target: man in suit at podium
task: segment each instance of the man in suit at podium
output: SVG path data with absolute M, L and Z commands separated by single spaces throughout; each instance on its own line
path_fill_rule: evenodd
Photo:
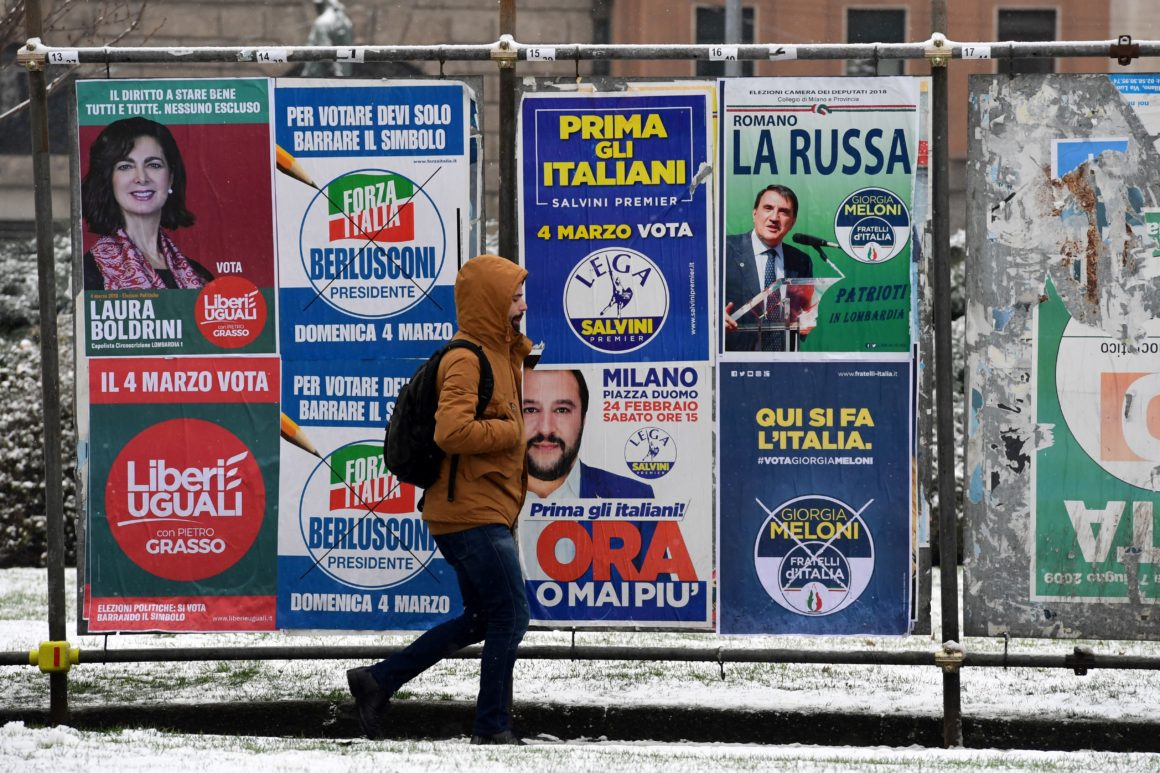
M 793 190 L 784 185 L 774 184 L 766 187 L 757 194 L 753 210 L 753 230 L 742 234 L 727 236 L 725 248 L 725 311 L 723 323 L 726 351 L 785 351 L 788 338 L 785 334 L 782 303 L 784 288 L 777 290 L 737 319 L 731 316 L 731 312 L 744 306 L 765 288 L 780 279 L 810 278 L 813 274 L 811 259 L 805 252 L 783 242 L 796 223 L 799 201 Z M 790 349 L 796 348 L 796 332 L 794 332 Z

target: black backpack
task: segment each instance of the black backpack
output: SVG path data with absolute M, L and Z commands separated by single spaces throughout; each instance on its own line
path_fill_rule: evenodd
M 442 357 L 453 348 L 466 348 L 474 352 L 480 360 L 480 372 L 476 418 L 480 419 L 493 394 L 494 380 L 491 366 L 482 348 L 473 342 L 456 338 L 431 355 L 414 373 L 411 379 L 399 392 L 393 412 L 386 425 L 383 453 L 386 468 L 402 482 L 426 489 L 438 480 L 442 461 L 447 454 L 434 442 L 435 414 L 438 404 L 437 374 Z M 454 487 L 458 458 L 456 454 L 451 461 L 448 501 L 454 500 Z M 422 498 L 417 507 L 422 510 Z

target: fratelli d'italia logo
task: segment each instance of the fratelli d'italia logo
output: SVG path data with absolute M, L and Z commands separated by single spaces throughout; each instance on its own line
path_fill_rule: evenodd
M 633 351 L 644 346 L 657 335 L 664 323 L 669 305 L 669 291 L 662 271 L 651 259 L 631 249 L 618 247 L 598 250 L 589 254 L 575 266 L 566 282 L 563 301 L 566 316 L 574 333 L 588 346 L 599 351 L 619 353 Z
M 314 196 L 304 216 L 300 232 L 300 257 L 311 287 L 332 307 L 362 318 L 391 317 L 420 303 L 436 282 L 447 253 L 446 231 L 441 215 L 427 192 L 409 178 L 383 170 L 361 170 L 343 175 L 327 184 Z
M 436 547 L 433 537 L 415 509 L 415 487 L 400 483 L 383 464 L 381 445 L 366 441 L 343 446 L 332 453 L 326 462 L 320 462 L 306 481 L 299 506 L 299 529 L 309 555 L 327 575 L 348 586 L 373 589 L 395 586 L 418 574 L 434 555 Z
M 670 434 L 663 429 L 649 426 L 638 429 L 629 436 L 624 449 L 625 462 L 632 473 L 641 478 L 650 480 L 666 476 L 675 466 L 677 455 L 676 443 Z
M 901 198 L 889 190 L 878 188 L 865 188 L 851 194 L 839 205 L 835 218 L 835 235 L 845 253 L 856 260 L 869 264 L 883 263 L 900 254 L 910 238 L 911 222 L 908 208 Z
M 763 587 L 772 600 L 785 609 L 803 616 L 822 616 L 835 613 L 853 603 L 868 586 L 874 567 L 874 545 L 872 536 L 862 514 L 871 505 L 873 499 L 857 511 L 844 502 L 827 496 L 807 495 L 787 501 L 770 510 L 757 500 L 767 516 L 756 538 L 754 552 L 754 566 Z

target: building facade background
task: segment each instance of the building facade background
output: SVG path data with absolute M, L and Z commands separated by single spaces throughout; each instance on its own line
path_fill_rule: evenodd
M 44 0 L 45 18 L 53 20 L 44 38 L 50 45 L 197 46 L 272 46 L 305 44 L 316 13 L 311 0 L 108 0 L 80 3 Z M 516 39 L 522 43 L 595 43 L 674 44 L 724 42 L 724 0 L 516 0 Z M 1160 38 L 1160 19 L 1151 0 L 973 0 L 947 3 L 947 36 L 954 41 L 1053 40 L 1103 40 L 1127 33 L 1138 39 Z M 782 0 L 742 0 L 743 42 L 796 44 L 922 41 L 931 35 L 930 0 L 815 0 L 809 4 Z M 392 0 L 346 0 L 355 45 L 486 44 L 499 39 L 499 6 L 468 0 L 434 0 L 421 4 Z M 498 163 L 498 80 L 496 64 L 484 62 L 419 62 L 410 64 L 370 63 L 356 67 L 353 77 L 387 77 L 417 73 L 431 77 L 484 75 L 485 175 L 486 213 L 497 216 Z M 33 218 L 26 115 L 0 121 L 0 223 L 29 223 Z M 709 77 L 724 74 L 723 63 L 703 61 L 620 60 L 519 64 L 517 73 L 532 76 Z M 994 61 L 952 61 L 949 81 L 952 229 L 963 227 L 967 81 L 970 74 L 1008 71 L 1007 65 Z M 759 76 L 928 75 L 930 66 L 916 59 L 745 62 L 742 74 Z M 302 65 L 219 64 L 82 66 L 71 73 L 77 77 L 287 76 Z M 67 112 L 62 98 L 67 85 L 52 99 L 54 218 L 68 220 Z M 1138 60 L 1125 68 L 1106 58 L 1019 60 L 1014 71 L 1049 72 L 1153 71 L 1160 66 L 1155 60 Z M 26 97 L 27 77 L 13 60 L 24 31 L 23 19 L 8 35 L 0 64 L 0 114 Z M 9 11 L 22 3 L 8 0 Z

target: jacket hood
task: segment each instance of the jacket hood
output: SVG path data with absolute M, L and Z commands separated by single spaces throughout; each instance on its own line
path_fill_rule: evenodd
M 472 258 L 459 269 L 454 288 L 458 327 L 462 331 L 482 341 L 489 342 L 498 347 L 507 348 L 521 335 L 511 327 L 508 315 L 514 295 L 527 276 L 527 271 L 513 262 L 499 256 L 486 254 Z

